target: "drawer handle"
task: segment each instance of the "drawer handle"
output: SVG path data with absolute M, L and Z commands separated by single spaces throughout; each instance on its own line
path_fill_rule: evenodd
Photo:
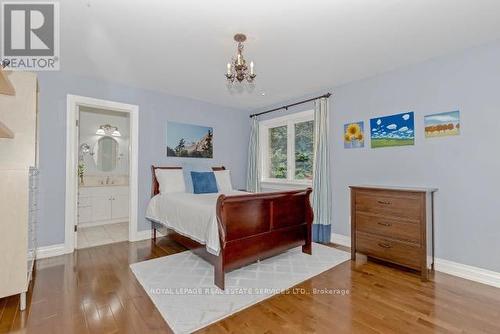
M 385 243 L 378 243 L 378 246 L 384 248 L 391 248 L 393 247 L 389 244 Z
M 377 222 L 378 225 L 389 227 L 393 225 L 390 223 Z
M 380 204 L 386 205 L 390 205 L 393 204 L 389 201 L 384 201 L 378 200 L 377 202 Z

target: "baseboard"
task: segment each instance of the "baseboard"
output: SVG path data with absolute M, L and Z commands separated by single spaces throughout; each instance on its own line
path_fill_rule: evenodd
M 332 243 L 334 243 L 343 246 L 350 247 L 351 245 L 351 239 L 349 236 L 345 236 L 340 234 L 332 233 L 331 238 Z
M 485 269 L 463 264 L 439 258 L 435 258 L 434 268 L 437 271 L 469 280 L 488 285 L 500 288 L 500 272 L 497 272 Z M 351 237 L 343 235 L 332 233 L 332 242 L 339 245 L 350 247 L 351 245 Z
M 37 248 L 36 257 L 38 259 L 40 259 L 52 257 L 63 255 L 68 253 L 66 249 L 64 242 L 63 244 L 59 244 L 47 246 L 39 247 Z
M 91 222 L 79 223 L 78 225 L 78 229 L 82 229 L 90 227 L 101 226 L 114 224 L 123 223 L 128 223 L 128 219 L 125 220 L 121 219 L 114 219 L 116 220 L 103 221 Z
M 435 262 L 435 270 L 448 274 L 466 279 L 485 284 L 500 288 L 500 273 L 498 272 L 471 266 L 442 259 L 436 257 Z
M 38 247 L 36 257 L 37 259 L 41 259 L 53 257 L 68 254 L 72 252 L 67 249 L 64 243 L 60 244 L 52 245 L 48 246 Z M 138 231 L 133 239 L 128 240 L 132 242 L 145 240 L 150 239 L 152 235 L 150 230 L 146 230 L 144 231 Z M 157 231 L 157 236 L 160 237 L 166 235 Z
M 36 258 L 41 259 L 53 257 L 67 254 L 72 252 L 67 249 L 64 243 L 63 244 L 59 244 L 47 246 L 39 247 L 37 249 Z M 143 231 L 139 231 L 136 233 L 134 238 L 130 240 L 132 242 L 146 240 L 152 238 L 151 230 L 145 230 Z M 158 231 L 157 232 L 157 236 L 160 237 L 166 235 Z

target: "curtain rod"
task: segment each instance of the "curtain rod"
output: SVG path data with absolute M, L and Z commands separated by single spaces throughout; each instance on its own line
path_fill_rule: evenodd
M 309 102 L 321 98 L 328 98 L 333 94 L 329 93 L 326 93 L 326 94 L 298 102 L 269 110 L 262 112 L 250 115 L 250 119 L 251 118 L 265 114 L 284 109 L 287 110 L 291 107 Z

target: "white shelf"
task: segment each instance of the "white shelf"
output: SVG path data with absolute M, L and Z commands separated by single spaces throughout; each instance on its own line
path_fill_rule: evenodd
M 7 138 L 11 139 L 14 138 L 14 134 L 5 124 L 0 121 L 0 138 Z

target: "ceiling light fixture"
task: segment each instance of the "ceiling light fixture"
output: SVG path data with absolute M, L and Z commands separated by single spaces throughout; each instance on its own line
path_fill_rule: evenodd
M 112 126 L 108 124 L 104 125 L 101 125 L 97 131 L 96 130 L 96 135 L 100 135 L 105 136 L 105 135 L 119 137 L 121 136 L 121 134 L 116 126 Z
M 245 80 L 250 83 L 255 79 L 256 75 L 254 71 L 254 64 L 252 60 L 250 63 L 250 72 L 248 72 L 248 68 L 245 60 L 242 53 L 244 48 L 243 43 L 246 39 L 246 35 L 239 33 L 234 36 L 234 40 L 238 43 L 236 57 L 232 58 L 231 62 L 227 63 L 227 71 L 225 75 L 228 81 L 232 83 L 236 80 L 240 83 Z

